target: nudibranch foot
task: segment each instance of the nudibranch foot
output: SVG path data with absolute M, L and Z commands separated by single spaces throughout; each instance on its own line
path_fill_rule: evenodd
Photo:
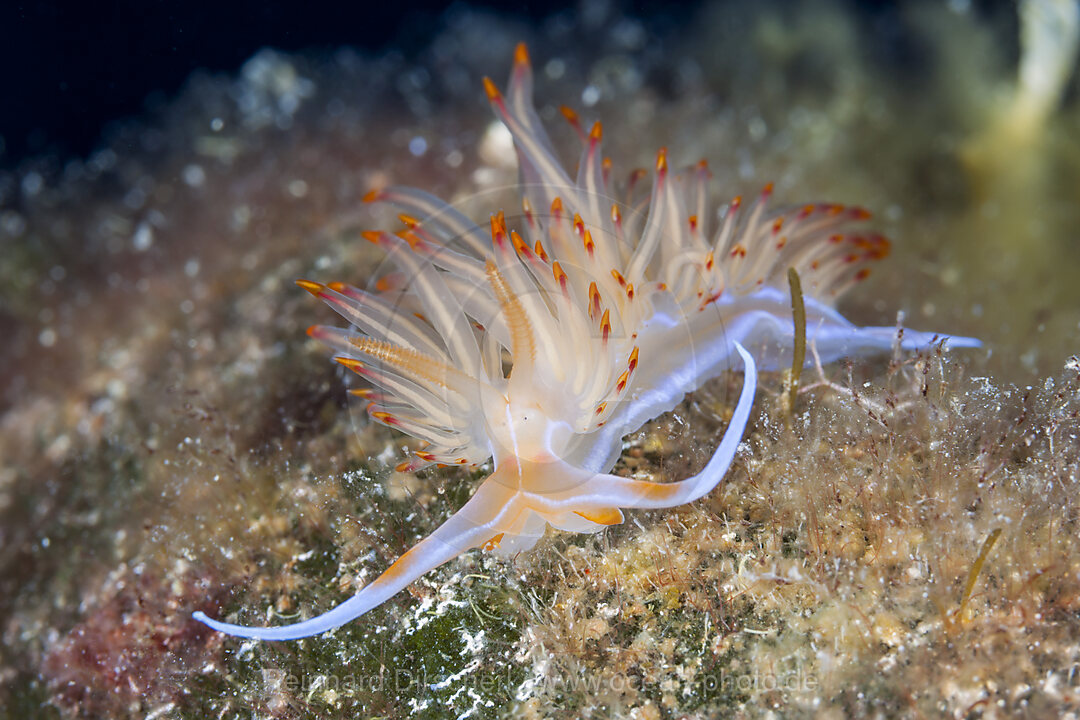
M 539 540 L 545 525 L 577 532 L 596 531 L 623 521 L 619 507 L 660 508 L 690 503 L 702 497 L 723 479 L 734 458 L 750 415 L 757 386 L 757 371 L 753 357 L 738 343 L 734 343 L 746 369 L 741 393 L 719 447 L 699 474 L 676 483 L 658 483 L 581 470 L 556 459 L 544 463 L 503 461 L 456 514 L 394 562 L 385 572 L 336 608 L 305 621 L 277 627 L 255 627 L 218 622 L 197 611 L 195 619 L 227 635 L 260 640 L 294 640 L 324 633 L 352 621 L 383 603 L 428 572 L 474 547 L 497 548 L 501 555 L 526 550 Z M 535 476 L 557 473 L 564 489 L 544 493 L 547 478 Z M 528 476 L 521 470 L 525 466 L 531 467 Z
M 591 473 L 554 458 L 546 462 L 524 461 L 518 458 L 503 460 L 467 503 L 429 536 L 410 549 L 377 578 L 344 603 L 323 614 L 298 623 L 275 627 L 253 627 L 216 621 L 197 611 L 193 617 L 215 630 L 239 637 L 263 640 L 293 640 L 323 633 L 356 619 L 381 604 L 426 573 L 473 548 L 482 547 L 507 555 L 530 548 L 542 535 L 546 525 L 575 532 L 594 532 L 623 521 L 620 508 L 667 508 L 695 501 L 710 492 L 723 478 L 733 461 L 750 416 L 757 385 L 756 365 L 752 356 L 738 343 L 734 343 L 745 367 L 744 381 L 734 413 L 716 451 L 700 473 L 682 481 L 666 483 L 636 480 L 605 473 Z M 544 491 L 553 484 L 561 489 Z

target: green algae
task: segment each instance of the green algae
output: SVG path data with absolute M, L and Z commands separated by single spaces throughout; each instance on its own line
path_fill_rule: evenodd
M 5 695 L 3 705 L 0 709 L 0 718 L 15 720 L 22 718 L 34 717 L 43 720 L 57 720 L 64 717 L 59 709 L 50 705 L 52 691 L 41 678 L 31 677 L 27 677 L 14 685 L 14 691 Z
M 478 568 L 469 573 L 437 571 L 421 597 L 406 594 L 367 614 L 365 623 L 352 623 L 324 636 L 293 643 L 254 644 L 228 640 L 229 647 L 218 671 L 230 681 L 221 685 L 202 677 L 205 689 L 226 698 L 240 688 L 259 688 L 258 702 L 250 714 L 238 707 L 241 716 L 258 717 L 260 710 L 278 704 L 327 717 L 353 717 L 358 711 L 384 717 L 443 717 L 472 710 L 475 717 L 500 717 L 511 701 L 524 670 L 509 663 L 522 627 L 522 610 L 516 593 L 503 585 L 500 568 L 493 579 Z M 353 547 L 363 538 L 392 538 L 405 547 L 431 531 L 427 524 L 467 499 L 475 479 L 469 474 L 458 474 L 435 496 L 427 499 L 427 508 L 418 521 L 417 498 L 406 493 L 391 498 L 384 488 L 389 476 L 385 470 L 372 472 L 365 463 L 353 461 L 338 481 L 354 511 L 340 514 L 325 524 L 305 525 L 294 520 L 285 533 L 305 550 L 288 562 L 266 566 L 267 575 L 288 574 L 293 591 L 288 594 L 287 607 L 315 610 L 339 603 L 349 595 L 327 590 L 350 577 L 352 568 L 370 563 L 370 555 Z M 249 613 L 260 601 L 259 594 L 247 592 L 224 605 L 220 614 L 257 622 Z M 344 526 L 364 525 L 364 535 L 342 544 Z M 294 615 L 281 609 L 280 605 L 268 622 L 282 622 Z M 219 707 L 233 709 L 231 702 L 218 703 Z
M 266 644 L 253 648 L 234 643 L 241 648 L 227 653 L 219 671 L 234 689 L 256 690 L 255 698 L 265 710 L 280 704 L 324 717 L 354 717 L 358 711 L 372 716 L 439 718 L 472 710 L 474 717 L 502 717 L 524 672 L 510 663 L 521 629 L 521 613 L 515 596 L 500 586 L 476 577 L 462 587 L 467 599 L 445 599 L 419 610 L 402 608 L 416 600 L 396 601 L 371 613 L 365 625 L 353 624 L 316 639 L 286 645 Z M 204 680 L 206 690 L 227 698 L 227 687 Z M 244 717 L 259 717 L 259 705 L 249 714 L 239 712 Z M 414 621 L 402 627 L 402 616 L 409 617 Z
M 785 377 L 785 383 L 786 389 L 784 401 L 786 411 L 792 416 L 795 412 L 795 404 L 800 380 L 806 357 L 806 318 L 804 301 L 800 278 L 795 268 L 791 267 L 788 271 L 788 279 L 791 299 L 793 322 L 795 334 L 791 369 Z

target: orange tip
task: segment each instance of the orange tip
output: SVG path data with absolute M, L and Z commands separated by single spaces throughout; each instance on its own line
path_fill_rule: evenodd
M 359 360 L 352 357 L 343 357 L 339 355 L 334 358 L 338 364 L 351 370 L 358 375 L 363 376 L 367 366 L 360 362 Z
M 530 250 L 521 237 L 516 231 L 511 230 L 510 235 L 513 246 L 518 253 L 528 257 L 530 254 Z
M 489 101 L 495 102 L 501 99 L 501 94 L 497 87 L 490 78 L 485 76 L 483 79 L 484 88 Z
M 594 123 L 589 135 L 590 139 L 599 142 L 602 138 L 602 124 L 598 121 Z
M 667 172 L 667 161 L 666 148 L 661 148 L 658 153 L 656 165 L 656 171 L 661 174 Z
M 568 279 L 558 260 L 555 260 L 552 265 L 552 270 L 554 278 L 559 284 L 564 293 L 568 293 L 568 288 L 567 283 Z
M 366 239 L 370 242 L 377 244 L 379 242 L 381 235 L 381 231 L 362 231 L 361 236 Z
M 520 42 L 515 46 L 514 57 L 514 63 L 518 65 L 530 65 L 530 59 L 527 47 L 524 42 Z
M 583 246 L 591 258 L 594 253 L 595 245 L 593 239 L 592 241 L 591 232 L 587 229 L 585 229 L 583 235 Z
M 361 361 L 349 357 L 343 356 L 335 356 L 333 359 L 337 362 L 350 369 L 362 366 Z
M 374 202 L 378 200 L 380 196 L 380 192 L 373 189 L 368 192 L 363 196 L 362 201 L 366 203 L 370 203 Z
M 490 229 L 493 240 L 500 245 L 505 238 L 505 225 L 501 223 L 499 215 L 494 214 L 490 216 Z
M 578 515 L 592 522 L 603 525 L 615 525 L 623 523 L 623 514 L 618 508 L 612 507 L 606 508 L 598 508 L 581 511 L 573 511 Z
M 395 236 L 400 238 L 408 243 L 410 247 L 415 249 L 417 245 L 421 242 L 421 238 L 410 230 L 407 229 L 393 233 Z
M 303 289 L 316 296 L 320 294 L 324 286 L 320 283 L 315 282 L 302 279 L 296 279 L 295 284 Z

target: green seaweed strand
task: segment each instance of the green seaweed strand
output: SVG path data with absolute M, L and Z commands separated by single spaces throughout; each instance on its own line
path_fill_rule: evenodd
M 787 377 L 787 387 L 786 406 L 788 422 L 792 419 L 795 411 L 796 398 L 802 369 L 805 361 L 806 351 L 806 318 L 804 301 L 800 277 L 794 267 L 788 267 L 788 280 L 790 289 L 794 329 L 794 351 L 792 365 Z
M 962 597 L 958 613 L 958 618 L 963 622 L 966 618 L 965 612 L 969 600 L 971 596 L 979 575 L 987 557 L 1001 533 L 1001 528 L 994 528 L 984 542 L 978 556 L 970 570 Z

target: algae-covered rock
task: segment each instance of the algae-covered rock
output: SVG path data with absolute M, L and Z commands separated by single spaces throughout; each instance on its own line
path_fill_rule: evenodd
M 440 717 L 1051 716 L 1077 713 L 1080 658 L 1080 386 L 1076 187 L 1080 187 L 1075 76 L 1068 75 L 1022 136 L 1023 177 L 1009 176 L 1009 154 L 985 153 L 1023 82 L 1015 10 L 912 3 L 875 11 L 812 3 L 703 6 L 646 18 L 591 4 L 533 27 L 458 6 L 431 47 L 415 58 L 350 51 L 289 55 L 265 49 L 228 77 L 196 72 L 178 96 L 148 116 L 121 124 L 89 158 L 33 161 L 0 177 L 0 372 L 0 717 Z M 774 181 L 780 203 L 833 200 L 873 208 L 877 227 L 893 238 L 894 255 L 841 308 L 858 323 L 931 327 L 984 339 L 986 350 L 905 354 L 805 370 L 792 416 L 782 406 L 780 375 L 763 375 L 751 426 L 730 475 L 708 498 L 669 512 L 628 512 L 626 522 L 593 537 L 550 532 L 535 550 L 505 561 L 476 550 L 434 571 L 370 614 L 327 635 L 288 643 L 251 643 L 208 632 L 192 611 L 258 625 L 313 614 L 342 601 L 443 521 L 470 496 L 478 476 L 450 468 L 409 475 L 392 470 L 412 440 L 369 423 L 346 394 L 346 378 L 303 332 L 328 312 L 292 285 L 299 276 L 367 283 L 383 259 L 358 233 L 385 222 L 360 202 L 368 188 L 392 183 L 422 187 L 481 217 L 514 199 L 515 162 L 484 101 L 481 76 L 503 74 L 518 40 L 531 43 L 541 117 L 556 129 L 562 103 L 603 124 L 616 172 L 649 163 L 661 145 L 678 166 L 709 157 L 717 205 Z M 682 478 L 704 465 L 725 425 L 741 378 L 725 374 L 628 438 L 615 472 L 656 479 Z M 560 155 L 572 161 L 577 140 L 571 128 L 553 134 Z

